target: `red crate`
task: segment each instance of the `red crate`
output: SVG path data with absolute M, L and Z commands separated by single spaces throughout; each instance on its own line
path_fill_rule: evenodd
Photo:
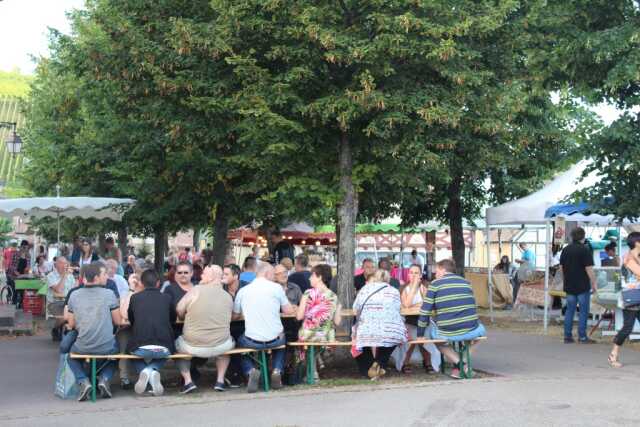
M 38 295 L 36 290 L 25 290 L 23 296 L 22 302 L 23 308 L 23 313 L 30 313 L 33 315 L 42 315 L 44 308 L 44 297 Z

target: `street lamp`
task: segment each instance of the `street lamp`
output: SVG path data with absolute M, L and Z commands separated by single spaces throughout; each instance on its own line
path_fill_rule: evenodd
M 17 122 L 0 122 L 0 129 L 2 127 L 11 129 L 12 131 L 8 138 L 5 141 L 7 148 L 8 152 L 12 155 L 16 155 L 20 154 L 22 146 L 22 141 L 20 136 L 16 133 L 17 126 Z

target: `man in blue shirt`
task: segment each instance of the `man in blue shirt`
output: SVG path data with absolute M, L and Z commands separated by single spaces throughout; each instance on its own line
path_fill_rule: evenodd
M 521 259 L 516 260 L 517 263 L 522 264 L 526 262 L 532 267 L 530 268 L 535 268 L 536 264 L 536 257 L 534 253 L 528 246 L 526 243 L 520 243 L 519 246 L 522 252 L 522 254 Z
M 247 256 L 244 261 L 243 266 L 243 270 L 239 277 L 240 281 L 240 286 L 241 288 L 246 285 L 252 282 L 256 278 L 256 274 L 257 262 L 256 258 L 252 256 Z

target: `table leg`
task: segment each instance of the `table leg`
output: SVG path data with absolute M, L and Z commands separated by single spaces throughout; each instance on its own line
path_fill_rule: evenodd
M 308 349 L 307 355 L 308 359 L 307 364 L 308 367 L 307 372 L 307 383 L 312 386 L 315 382 L 314 370 L 315 360 L 315 347 L 311 345 Z

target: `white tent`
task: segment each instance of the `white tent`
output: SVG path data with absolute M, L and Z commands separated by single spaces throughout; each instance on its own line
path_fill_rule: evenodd
M 551 218 L 545 218 L 545 211 L 550 207 L 563 201 L 576 191 L 595 185 L 599 178 L 595 172 L 582 179 L 582 174 L 590 161 L 581 161 L 573 166 L 568 170 L 558 175 L 541 189 L 525 197 L 486 210 L 487 260 L 490 310 L 493 314 L 492 296 L 493 294 L 492 273 L 489 246 L 490 229 L 495 226 L 505 226 L 510 225 L 514 226 L 544 224 L 546 229 L 545 238 L 545 296 L 548 294 L 549 272 L 549 260 L 548 253 L 551 240 Z M 547 298 L 545 297 L 544 326 L 546 332 L 548 322 L 548 315 Z
M 594 185 L 598 180 L 597 174 L 592 173 L 582 180 L 581 176 L 587 165 L 588 161 L 582 161 L 556 177 L 541 189 L 525 197 L 486 210 L 486 226 L 524 224 L 546 224 L 545 212 L 548 208 L 562 201 L 576 191 Z
M 96 197 L 38 197 L 36 198 L 21 198 L 0 200 L 0 216 L 10 218 L 16 216 L 22 216 L 34 218 L 45 218 L 50 217 L 57 218 L 57 233 L 58 247 L 60 242 L 60 217 L 77 218 L 86 218 L 109 219 L 120 221 L 124 212 L 136 201 L 131 199 Z

